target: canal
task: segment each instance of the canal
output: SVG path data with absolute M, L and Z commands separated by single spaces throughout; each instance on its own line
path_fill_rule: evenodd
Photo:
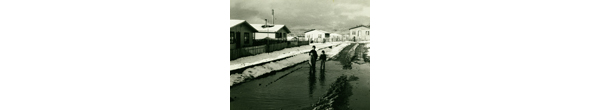
M 338 109 L 347 110 L 351 109 L 356 110 L 364 110 L 369 109 L 370 87 L 370 64 L 369 59 L 365 54 L 369 49 L 363 45 L 367 43 L 354 43 L 346 47 L 337 55 L 330 60 L 326 61 L 324 70 L 319 68 L 321 61 L 317 62 L 317 73 L 309 73 L 308 61 L 283 70 L 265 75 L 259 78 L 230 87 L 230 110 L 302 110 L 323 109 L 331 108 Z M 352 52 L 352 47 L 357 45 L 356 49 Z

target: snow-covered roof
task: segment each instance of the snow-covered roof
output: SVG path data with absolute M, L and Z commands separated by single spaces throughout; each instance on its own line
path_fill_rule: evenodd
M 246 21 L 244 20 L 232 20 L 234 19 L 230 20 L 230 28 L 242 23 Z
M 260 32 L 276 32 L 282 29 L 283 29 L 288 33 L 290 33 L 290 30 L 284 25 L 279 25 L 277 24 L 273 25 L 269 25 L 273 27 L 263 27 L 264 24 L 251 24 L 251 26 L 258 30 Z
M 350 30 L 362 27 L 369 29 L 370 29 L 370 25 L 369 27 L 362 25 L 354 27 L 353 27 L 348 30 Z
M 304 33 L 307 33 L 312 32 L 325 33 L 329 33 L 329 32 L 321 30 L 311 30 Z

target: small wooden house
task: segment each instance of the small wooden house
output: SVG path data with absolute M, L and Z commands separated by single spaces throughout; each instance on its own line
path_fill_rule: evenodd
M 258 30 L 254 28 L 248 23 L 244 20 L 230 20 L 230 49 L 235 49 L 239 48 L 252 46 L 253 41 L 254 37 L 254 33 L 258 32 Z

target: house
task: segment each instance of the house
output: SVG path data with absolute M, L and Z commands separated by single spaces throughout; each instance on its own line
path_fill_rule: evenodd
M 370 40 L 370 26 L 359 25 L 359 26 L 354 27 L 349 29 L 350 31 L 350 36 L 354 41 L 354 39 L 358 41 L 365 40 Z
M 296 38 L 300 41 L 308 41 L 308 39 L 304 36 L 306 35 L 297 35 L 297 37 Z
M 351 39 L 350 35 L 349 34 L 345 34 L 344 36 L 343 34 L 343 40 L 347 41 Z
M 252 46 L 253 41 L 254 37 L 254 33 L 258 32 L 258 30 L 252 27 L 249 23 L 244 20 L 230 20 L 230 49 L 235 49 L 239 48 Z
M 256 24 L 251 24 L 251 26 L 257 30 L 259 31 L 255 33 L 255 39 L 263 39 L 268 38 L 282 40 L 286 40 L 287 36 L 289 35 L 286 35 L 292 32 L 284 25 L 280 25 L 276 24 L 274 25 Z
M 289 36 L 285 39 L 288 41 L 298 41 L 298 38 L 296 37 Z
M 298 41 L 298 39 L 295 34 L 287 34 L 287 39 L 286 37 L 287 41 Z
M 311 30 L 310 30 L 306 32 L 305 33 L 305 37 L 311 41 L 318 42 L 323 42 L 323 40 L 330 38 L 330 33 L 326 31 L 313 29 Z
M 335 33 L 330 34 L 331 37 L 330 38 L 331 41 L 338 41 L 342 40 L 341 37 L 342 39 L 342 35 Z

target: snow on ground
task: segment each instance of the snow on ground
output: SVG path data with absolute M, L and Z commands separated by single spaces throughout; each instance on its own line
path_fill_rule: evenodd
M 252 67 L 245 70 L 241 73 L 237 73 L 230 75 L 230 86 L 252 79 L 270 72 L 280 70 L 286 67 L 292 66 L 296 64 L 301 63 L 308 60 L 310 58 L 309 57 L 308 53 L 302 53 L 279 61 L 267 63 L 267 64 Z M 343 43 L 339 45 L 332 48 L 333 49 L 327 48 L 323 49 L 327 55 L 328 59 L 336 55 L 345 47 L 351 44 L 349 43 Z M 318 52 L 319 54 L 322 52 Z
M 323 48 L 340 44 L 343 42 L 329 42 L 327 43 L 315 43 L 308 45 L 300 46 L 298 47 L 288 48 L 281 50 L 268 53 L 264 53 L 252 56 L 250 56 L 239 58 L 235 60 L 230 61 L 230 71 L 233 70 L 242 68 L 262 63 L 280 59 L 299 54 L 309 52 L 312 48 L 313 45 L 317 47 L 317 50 Z
M 329 57 L 326 59 L 329 59 L 334 56 L 336 55 L 343 50 L 343 48 L 351 44 L 349 43 L 344 43 L 342 44 L 341 44 L 338 46 L 328 51 L 327 52 L 327 49 L 325 54 Z
M 357 44 L 353 46 L 348 52 L 349 53 L 355 53 L 355 49 L 357 48 L 359 44 Z M 348 55 L 347 58 L 354 58 L 352 57 L 356 54 L 346 54 Z

